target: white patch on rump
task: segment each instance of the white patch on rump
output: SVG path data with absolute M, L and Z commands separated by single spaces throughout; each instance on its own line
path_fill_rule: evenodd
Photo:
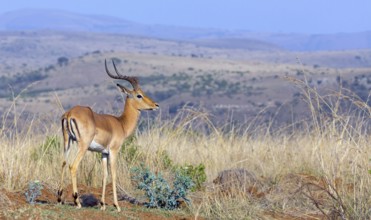
M 91 151 L 102 153 L 108 154 L 109 153 L 108 150 L 109 149 L 107 149 L 98 143 L 93 140 L 90 144 L 88 150 Z

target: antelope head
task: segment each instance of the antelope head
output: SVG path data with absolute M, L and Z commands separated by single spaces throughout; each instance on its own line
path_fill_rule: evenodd
M 112 59 L 113 66 L 115 70 L 116 75 L 111 74 L 108 69 L 106 59 L 105 62 L 105 66 L 106 72 L 108 76 L 114 79 L 119 79 L 128 81 L 132 86 L 134 90 L 131 90 L 122 85 L 118 84 L 117 85 L 123 93 L 127 95 L 127 97 L 126 101 L 131 103 L 132 106 L 136 109 L 140 111 L 141 110 L 155 110 L 159 108 L 159 105 L 150 98 L 151 97 L 146 96 L 139 86 L 139 83 L 137 78 L 132 76 L 126 76 L 119 73 L 115 64 L 113 60 Z

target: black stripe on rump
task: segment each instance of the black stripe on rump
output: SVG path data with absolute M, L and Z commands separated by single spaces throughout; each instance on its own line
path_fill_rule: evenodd
M 78 127 L 78 126 L 75 119 L 73 118 L 70 119 L 71 123 L 73 122 L 74 125 L 77 132 L 79 139 L 81 137 Z M 75 140 L 76 138 L 76 134 L 74 132 L 72 126 L 71 127 L 71 132 L 73 132 L 74 134 Z

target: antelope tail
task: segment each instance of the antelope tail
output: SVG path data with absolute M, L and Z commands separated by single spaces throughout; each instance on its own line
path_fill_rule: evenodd
M 71 142 L 74 141 L 78 141 L 78 140 L 80 137 L 80 133 L 75 119 L 73 118 L 68 118 L 66 115 L 62 116 L 62 121 L 61 119 L 63 135 L 65 142 L 68 138 L 68 143 L 65 147 L 64 145 L 64 152 L 66 153 L 69 151 Z

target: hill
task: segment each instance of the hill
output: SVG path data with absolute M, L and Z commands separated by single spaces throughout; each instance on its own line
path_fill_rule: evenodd
M 342 50 L 371 49 L 371 32 L 324 34 L 318 34 L 314 35 L 308 34 L 284 33 L 259 33 L 243 30 L 230 30 L 199 28 L 158 25 L 142 24 L 111 16 L 95 15 L 86 15 L 57 10 L 33 9 L 24 9 L 9 12 L 0 15 L 0 31 L 17 31 L 32 30 L 37 31 L 44 30 L 82 32 L 109 33 L 115 33 L 162 39 L 182 41 L 195 41 L 204 45 L 219 47 L 224 47 L 226 42 L 234 47 L 245 48 L 256 50 L 266 50 L 268 46 L 272 46 L 268 50 L 276 50 L 279 48 L 294 51 L 309 51 Z
M 371 77 L 370 73 L 371 53 L 367 50 L 299 53 L 279 50 L 254 50 L 237 48 L 228 44 L 224 47 L 210 47 L 192 43 L 113 34 L 52 31 L 25 31 L 21 32 L 1 32 L 0 47 L 0 112 L 6 112 L 12 104 L 15 96 L 19 95 L 16 103 L 28 113 L 39 113 L 56 110 L 56 105 L 62 105 L 65 110 L 76 104 L 94 106 L 95 111 L 119 113 L 122 109 L 122 97 L 110 79 L 105 75 L 104 60 L 113 58 L 123 73 L 139 76 L 145 91 L 160 104 L 164 116 L 173 116 L 185 105 L 203 109 L 213 115 L 213 120 L 221 121 L 232 118 L 243 123 L 258 116 L 265 120 L 273 117 L 277 111 L 282 111 L 276 123 L 286 123 L 307 116 L 309 112 L 301 101 L 300 91 L 287 78 L 307 79 L 311 86 L 322 92 L 338 90 L 341 85 L 353 91 L 366 100 L 370 91 Z M 339 84 L 339 78 L 344 83 Z

